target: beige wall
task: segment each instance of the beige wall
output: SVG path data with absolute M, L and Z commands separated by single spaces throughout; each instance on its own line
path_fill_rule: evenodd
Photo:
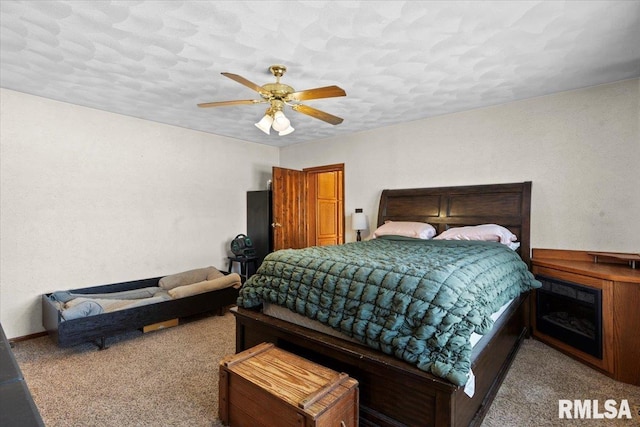
M 640 80 L 636 79 L 461 113 L 278 149 L 94 110 L 2 89 L 0 93 L 0 320 L 9 338 L 42 331 L 39 295 L 53 290 L 149 277 L 206 265 L 224 267 L 229 240 L 246 228 L 245 191 L 263 188 L 273 165 L 298 168 L 345 162 L 345 206 L 348 213 L 361 206 L 375 225 L 379 195 L 383 188 L 419 187 L 533 181 L 532 247 L 640 252 L 640 130 Z M 347 241 L 355 240 L 353 232 L 347 229 Z
M 281 148 L 280 159 L 281 167 L 298 168 L 345 162 L 345 208 L 347 212 L 346 228 L 350 228 L 349 212 L 362 207 L 369 218 L 371 226 L 375 225 L 381 189 L 516 182 L 529 180 L 533 182 L 532 209 L 532 246 L 567 249 L 640 252 L 640 92 L 640 79 L 625 81 L 418 121 L 352 135 Z M 354 233 L 348 229 L 347 241 L 354 241 Z
M 3 89 L 0 93 L 1 180 L 0 197 L 0 319 L 8 337 L 22 336 L 41 331 L 40 295 L 55 290 L 153 277 L 186 269 L 210 265 L 225 269 L 228 244 L 235 235 L 246 230 L 246 191 L 263 188 L 279 158 L 278 149 L 63 103 Z

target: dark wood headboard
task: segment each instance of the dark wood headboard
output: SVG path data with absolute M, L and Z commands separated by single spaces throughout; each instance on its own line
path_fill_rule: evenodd
M 530 223 L 531 189 L 532 182 L 502 184 L 444 187 L 383 190 L 381 195 L 377 223 L 378 227 L 388 220 L 395 221 L 412 221 L 431 223 L 440 233 L 451 227 L 492 223 L 504 226 L 516 235 L 521 245 L 518 251 L 523 260 L 530 266 Z

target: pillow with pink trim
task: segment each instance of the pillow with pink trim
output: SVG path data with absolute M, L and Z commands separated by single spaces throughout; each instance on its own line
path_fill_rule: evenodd
M 373 234 L 373 238 L 390 235 L 395 235 L 414 238 L 425 239 L 432 239 L 436 234 L 436 229 L 430 224 L 421 222 L 395 221 L 386 221 L 386 223 L 376 229 Z
M 495 224 L 483 224 L 475 226 L 453 227 L 434 237 L 434 240 L 471 240 L 494 241 L 509 245 L 511 248 L 512 242 L 517 242 L 517 237 L 506 228 Z

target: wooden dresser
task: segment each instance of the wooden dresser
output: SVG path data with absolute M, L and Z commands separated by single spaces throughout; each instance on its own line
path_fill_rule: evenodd
M 541 249 L 533 249 L 532 256 L 533 274 L 601 290 L 602 336 L 602 357 L 595 357 L 569 345 L 562 341 L 540 331 L 536 322 L 536 299 L 534 292 L 532 318 L 534 337 L 603 372 L 614 379 L 640 386 L 640 261 L 637 254 L 620 254 L 584 251 Z

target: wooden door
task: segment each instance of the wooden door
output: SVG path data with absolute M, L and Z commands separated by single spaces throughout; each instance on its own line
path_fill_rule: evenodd
M 273 167 L 272 180 L 273 192 L 272 196 L 273 206 L 272 212 L 273 220 L 272 224 L 273 230 L 273 250 L 293 248 L 294 249 L 307 247 L 306 200 L 305 172 L 301 171 L 277 167 Z
M 344 219 L 343 196 L 343 164 L 307 169 L 303 170 L 307 173 L 307 187 L 308 195 L 307 199 L 308 223 L 308 245 L 332 245 L 344 243 Z

